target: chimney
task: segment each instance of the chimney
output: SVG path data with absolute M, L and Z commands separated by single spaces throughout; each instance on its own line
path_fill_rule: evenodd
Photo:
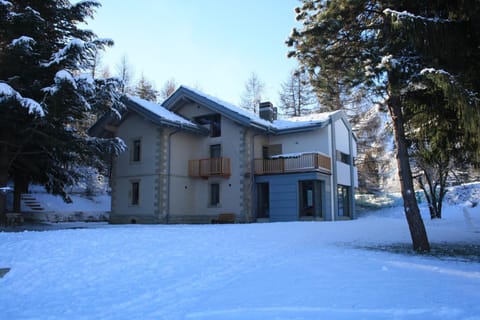
M 268 102 L 261 102 L 259 105 L 259 117 L 263 119 L 272 122 L 272 121 L 277 119 L 277 108 L 274 108 L 272 103 L 267 101 Z

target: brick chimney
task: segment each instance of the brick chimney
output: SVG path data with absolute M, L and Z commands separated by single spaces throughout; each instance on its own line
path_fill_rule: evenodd
M 272 103 L 268 101 L 266 102 L 261 102 L 259 105 L 259 117 L 263 119 L 272 122 L 272 121 L 277 119 L 277 108 L 274 108 Z

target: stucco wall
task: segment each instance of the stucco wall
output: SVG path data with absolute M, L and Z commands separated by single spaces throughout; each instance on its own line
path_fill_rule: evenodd
M 158 222 L 158 210 L 159 200 L 157 199 L 158 177 L 155 173 L 158 165 L 159 141 L 161 134 L 161 130 L 150 122 L 135 114 L 132 114 L 127 117 L 119 128 L 117 134 L 127 145 L 128 149 L 117 158 L 114 163 L 114 184 L 112 190 L 112 210 L 110 219 L 112 223 L 153 223 Z M 137 139 L 141 139 L 141 153 L 139 162 L 133 162 L 132 157 L 133 141 Z M 138 205 L 132 205 L 132 182 L 139 182 L 139 201 Z
M 275 136 L 270 136 L 270 144 L 282 144 L 282 153 L 295 153 L 300 152 L 319 151 L 325 154 L 329 155 L 331 149 L 329 141 L 329 134 L 327 128 L 322 128 L 315 130 L 306 132 Z
M 172 159 L 179 159 L 172 162 L 171 195 L 169 221 L 173 223 L 182 222 L 197 222 L 208 223 L 220 213 L 235 213 L 238 221 L 243 221 L 247 220 L 244 203 L 245 172 L 248 168 L 245 164 L 245 156 L 246 148 L 244 128 L 222 116 L 221 121 L 221 137 L 211 137 L 195 136 L 192 140 L 192 135 L 178 134 L 172 136 Z M 210 157 L 210 145 L 221 144 L 221 156 L 230 159 L 231 174 L 229 178 L 219 177 L 210 177 L 206 179 L 188 177 L 188 159 L 206 159 Z M 176 111 L 185 117 L 192 119 L 197 116 L 212 114 L 211 110 L 195 104 L 188 104 Z M 214 207 L 209 205 L 210 193 L 210 187 L 211 183 L 218 183 L 220 187 L 220 204 Z

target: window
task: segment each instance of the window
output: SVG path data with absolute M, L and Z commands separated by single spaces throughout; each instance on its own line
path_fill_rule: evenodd
M 341 161 L 343 163 L 347 164 L 351 164 L 350 157 L 350 155 L 337 150 L 336 154 L 337 160 L 337 161 Z
M 337 188 L 337 194 L 338 212 L 338 216 L 341 217 L 349 217 L 350 215 L 350 187 L 341 185 L 340 184 Z
M 210 158 L 220 158 L 221 156 L 221 146 L 220 144 L 216 144 L 214 145 L 210 145 Z
M 131 185 L 131 205 L 138 205 L 139 203 L 139 194 L 140 192 L 139 187 L 140 183 L 138 182 L 132 182 Z
M 262 148 L 262 155 L 264 159 L 267 159 L 273 156 L 277 155 L 282 154 L 282 144 L 274 144 L 276 145 L 272 145 L 264 146 Z
M 210 185 L 210 201 L 209 205 L 212 206 L 218 206 L 220 203 L 220 185 L 217 183 L 213 183 L 211 184 Z
M 197 117 L 193 120 L 197 123 L 201 125 L 209 126 L 210 132 L 210 137 L 220 137 L 221 135 L 221 116 L 218 114 L 212 114 L 210 115 L 206 115 Z
M 139 139 L 137 139 L 133 141 L 132 157 L 132 161 L 135 162 L 139 162 L 141 159 L 141 140 Z

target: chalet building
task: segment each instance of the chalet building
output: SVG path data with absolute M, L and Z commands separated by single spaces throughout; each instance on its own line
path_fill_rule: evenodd
M 114 160 L 112 178 L 112 209 L 110 217 L 110 223 L 209 223 L 220 215 L 228 213 L 238 222 L 317 220 L 337 220 L 355 218 L 354 190 L 357 185 L 357 170 L 354 163 L 356 155 L 356 141 L 350 125 L 343 112 L 339 111 L 286 120 L 277 120 L 275 108 L 268 102 L 260 104 L 259 116 L 194 89 L 182 86 L 161 105 L 130 96 L 124 96 L 123 101 L 126 107 L 121 119 L 110 116 L 103 117 L 91 129 L 92 134 L 102 137 L 120 137 L 128 147 L 127 151 Z

